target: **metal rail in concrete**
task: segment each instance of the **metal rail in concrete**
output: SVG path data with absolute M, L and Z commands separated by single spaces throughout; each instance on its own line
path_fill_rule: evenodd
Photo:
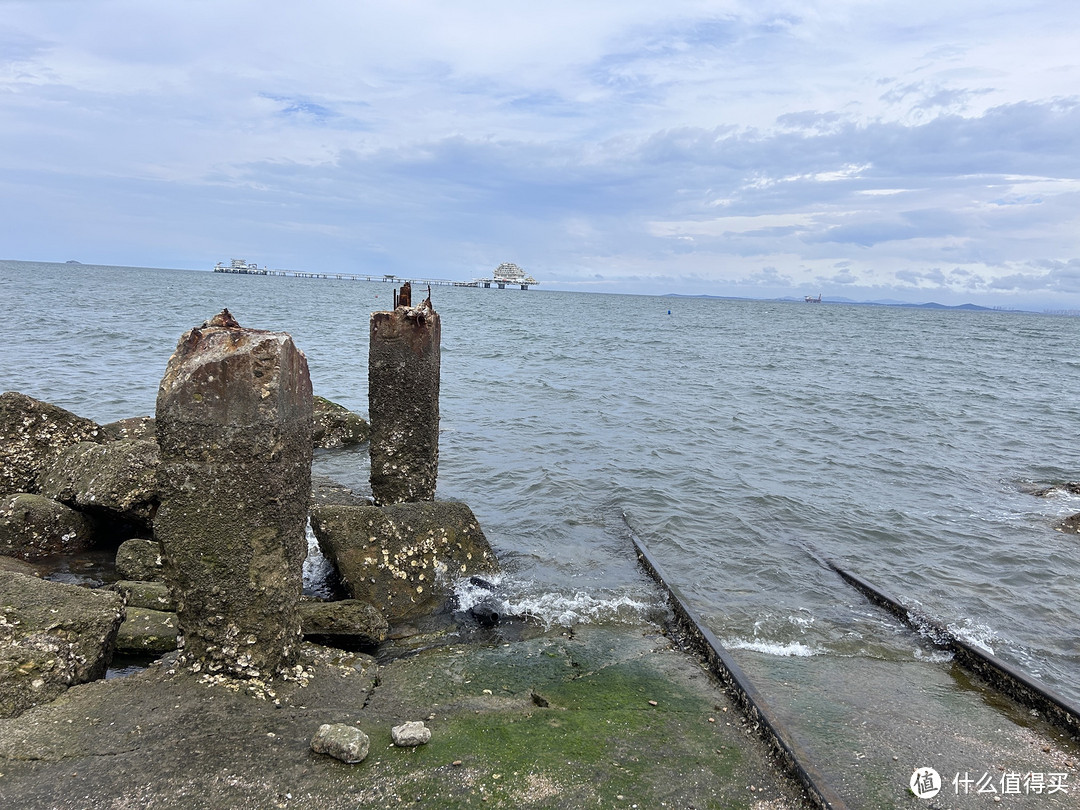
M 647 573 L 667 592 L 670 604 L 683 630 L 705 660 L 712 673 L 732 689 L 741 708 L 765 739 L 776 751 L 788 769 L 803 786 L 812 802 L 824 810 L 847 810 L 848 806 L 824 778 L 807 754 L 780 722 L 777 716 L 745 673 L 691 607 L 676 587 L 667 579 L 659 565 L 640 539 L 630 533 L 639 562 Z
M 887 610 L 906 624 L 952 652 L 956 662 L 995 689 L 1038 711 L 1048 720 L 1074 737 L 1080 736 L 1080 708 L 1053 692 L 1045 685 L 993 655 L 977 648 L 959 638 L 941 623 L 912 608 L 905 607 L 896 597 L 878 588 L 859 576 L 843 569 L 829 560 L 824 560 L 826 564 L 874 603 Z

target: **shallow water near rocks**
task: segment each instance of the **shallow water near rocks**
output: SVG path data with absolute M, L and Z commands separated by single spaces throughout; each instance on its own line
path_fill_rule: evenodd
M 1080 479 L 1071 439 L 1080 418 L 1080 320 L 1034 315 L 552 292 L 435 288 L 431 296 L 443 322 L 439 497 L 469 502 L 503 563 L 505 600 L 550 623 L 618 622 L 622 613 L 645 615 L 657 609 L 661 596 L 635 565 L 627 529 L 643 539 L 723 642 L 750 655 L 913 658 L 916 653 L 894 639 L 887 621 L 819 563 L 830 557 L 936 617 L 1077 702 L 1080 672 L 1077 537 L 1055 532 L 1054 522 L 1080 510 L 1080 498 L 1060 488 L 1037 498 L 1031 488 Z M 239 276 L 170 270 L 0 262 L 0 278 L 17 324 L 0 346 L 0 387 L 44 399 L 100 422 L 153 413 L 158 383 L 179 335 L 227 306 L 243 325 L 289 331 L 308 356 L 315 392 L 366 415 L 368 313 L 391 306 L 390 284 Z M 361 452 L 321 456 L 315 467 L 361 492 L 367 487 L 366 456 Z

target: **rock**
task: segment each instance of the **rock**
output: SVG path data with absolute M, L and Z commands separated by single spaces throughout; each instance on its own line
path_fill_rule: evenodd
M 157 442 L 150 440 L 119 440 L 102 444 L 82 442 L 66 448 L 40 478 L 40 489 L 43 494 L 75 508 L 129 522 L 148 530 L 157 508 L 157 469 L 160 457 Z
M 1066 533 L 1080 534 L 1080 513 L 1076 513 L 1060 521 L 1055 528 L 1059 531 Z
M 0 554 L 15 556 L 25 559 L 34 559 L 61 553 L 72 553 L 84 550 L 92 546 L 94 541 L 94 525 L 87 517 L 65 505 L 41 495 L 25 493 L 16 493 L 0 497 Z
M 323 505 L 345 505 L 366 506 L 371 504 L 371 499 L 358 494 L 347 487 L 324 475 L 312 474 L 312 487 L 311 504 L 312 508 Z
M 369 737 L 361 730 L 352 726 L 340 724 L 322 724 L 310 742 L 311 749 L 317 753 L 329 755 L 348 764 L 355 764 L 361 762 L 367 757 L 370 746 Z
M 40 577 L 40 572 L 30 564 L 22 560 L 7 556 L 0 555 L 0 572 L 10 572 L 19 573 L 27 576 Z
M 16 573 L 0 572 L 0 717 L 14 717 L 31 707 L 53 700 L 70 686 L 103 677 L 113 653 L 117 632 L 124 615 L 122 600 L 117 594 L 47 581 Z
M 323 553 L 334 562 L 351 597 L 377 605 L 391 624 L 432 613 L 444 607 L 452 595 L 453 580 L 461 577 L 498 571 L 497 561 L 471 509 L 463 503 L 438 501 L 400 504 L 385 507 L 329 506 L 315 508 L 312 513 L 312 526 Z
M 159 542 L 136 538 L 123 542 L 118 548 L 115 562 L 117 573 L 126 580 L 134 580 L 147 582 L 163 580 L 164 574 L 162 551 Z
M 161 503 L 154 522 L 155 537 L 161 542 L 166 567 L 165 577 L 176 599 L 183 644 L 183 663 L 248 678 L 271 678 L 294 661 L 302 639 L 298 604 L 302 586 L 302 567 L 307 547 L 306 534 L 312 452 L 312 391 L 306 358 L 287 334 L 241 328 L 226 309 L 210 322 L 183 334 L 162 378 L 156 409 L 156 431 L 162 454 L 158 479 Z
M 361 444 L 370 438 L 370 426 L 363 418 L 342 406 L 322 397 L 316 396 L 313 399 L 313 446 L 317 448 L 331 449 Z
M 101 442 L 106 438 L 100 426 L 56 406 L 39 401 L 18 392 L 7 392 L 0 395 L 0 494 L 19 492 L 38 493 L 38 477 L 66 448 L 81 441 Z
M 501 616 L 496 603 L 493 598 L 488 598 L 472 606 L 468 609 L 467 613 L 479 626 L 488 628 L 496 626 L 500 620 Z
M 133 417 L 105 424 L 101 428 L 109 440 L 156 440 L 155 418 L 147 416 Z
M 152 653 L 163 654 L 177 649 L 178 620 L 175 613 L 171 612 L 128 606 L 126 610 L 126 616 L 118 631 L 116 642 L 116 650 L 128 653 Z
M 347 641 L 365 645 L 376 645 L 386 640 L 388 629 L 387 621 L 379 610 L 370 603 L 357 600 L 341 600 L 332 602 L 300 602 L 300 610 L 303 632 L 306 637 L 329 643 Z
M 121 580 L 111 585 L 110 589 L 120 594 L 123 598 L 126 606 L 161 611 L 175 612 L 175 604 L 165 582 L 153 581 Z
M 425 725 L 423 721 L 410 721 L 392 728 L 392 738 L 394 746 L 405 747 L 414 747 L 425 744 L 431 740 L 431 731 Z

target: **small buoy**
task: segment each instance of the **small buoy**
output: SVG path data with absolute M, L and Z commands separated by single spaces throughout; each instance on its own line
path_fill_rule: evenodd
M 672 314 L 670 309 L 669 309 L 667 314 L 670 315 Z

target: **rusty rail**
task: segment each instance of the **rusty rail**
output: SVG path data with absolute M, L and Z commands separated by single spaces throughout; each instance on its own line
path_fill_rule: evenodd
M 669 602 L 683 631 L 705 660 L 711 672 L 731 688 L 742 711 L 754 724 L 767 743 L 771 745 L 787 768 L 802 785 L 811 801 L 822 810 L 847 810 L 848 806 L 827 782 L 802 748 L 783 726 L 764 698 L 745 673 L 691 607 L 676 587 L 666 578 L 659 564 L 640 539 L 630 532 L 639 562 L 643 568 L 667 593 Z
M 896 597 L 878 588 L 859 576 L 841 568 L 832 561 L 823 560 L 828 566 L 875 604 L 887 610 L 907 625 L 953 653 L 956 662 L 993 688 L 1038 711 L 1052 723 L 1074 736 L 1080 736 L 1080 708 L 1053 692 L 1043 684 L 990 653 L 983 651 L 959 638 L 941 623 L 912 608 L 905 607 Z

